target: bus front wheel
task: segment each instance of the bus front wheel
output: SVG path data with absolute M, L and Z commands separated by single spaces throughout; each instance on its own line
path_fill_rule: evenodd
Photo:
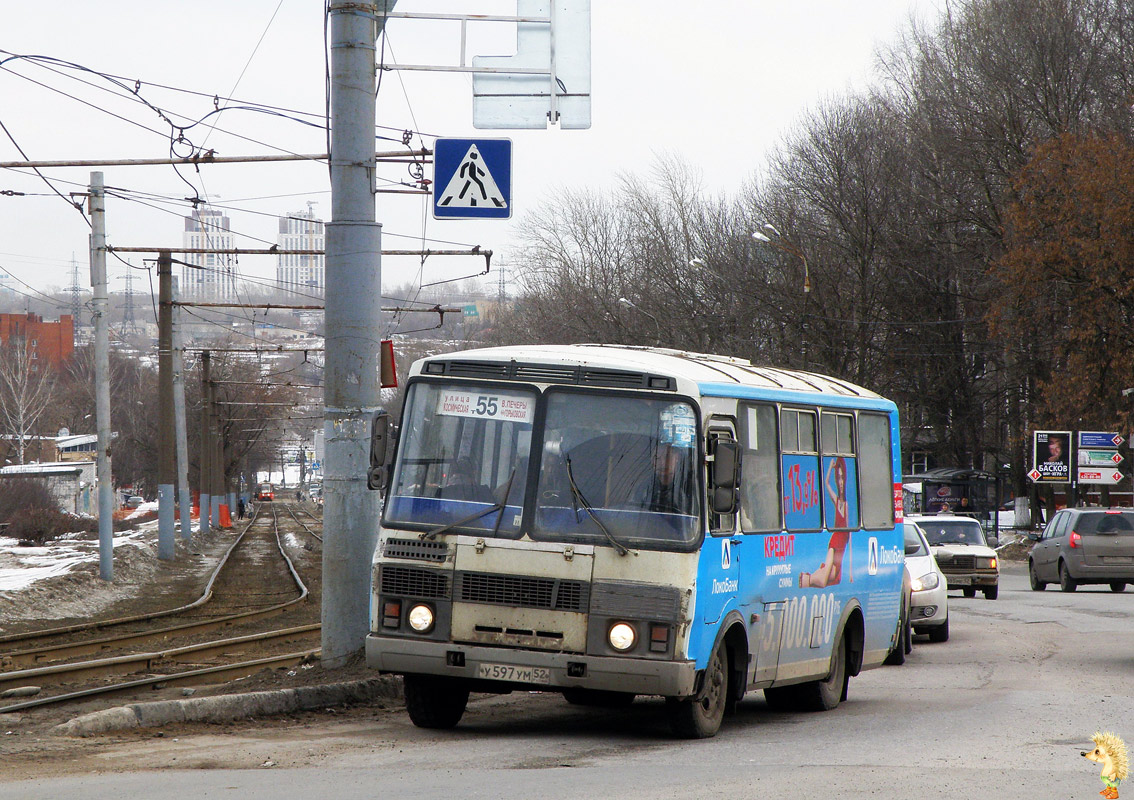
M 683 738 L 709 738 L 716 734 L 721 724 L 728 700 L 729 680 L 726 651 L 723 643 L 718 645 L 711 658 L 700 687 L 696 694 L 688 698 L 672 699 L 668 701 L 671 728 L 674 734 Z
M 455 727 L 463 716 L 469 697 L 469 691 L 458 683 L 449 678 L 421 675 L 404 675 L 404 695 L 408 714 L 414 725 L 421 728 L 440 729 L 447 729 Z

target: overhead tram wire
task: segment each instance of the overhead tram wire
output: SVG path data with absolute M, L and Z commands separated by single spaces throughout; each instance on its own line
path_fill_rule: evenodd
M 210 117 L 224 110 L 241 110 L 274 115 L 317 128 L 323 127 L 282 112 L 276 107 L 262 104 L 236 105 L 226 105 L 223 109 L 219 107 L 219 95 L 213 95 L 215 108 L 203 116 L 196 117 L 160 108 L 143 97 L 140 92 L 142 82 L 135 79 L 133 91 L 123 83 L 125 79 L 52 57 L 13 54 L 10 58 L 0 62 L 23 59 L 54 73 L 77 81 L 97 90 L 106 91 L 116 98 L 130 100 L 141 103 L 151 110 L 170 126 L 169 134 L 158 131 L 83 99 L 9 69 L 8 72 L 75 101 L 142 128 L 169 141 L 172 154 L 178 144 L 184 143 L 194 150 L 203 151 L 203 146 L 195 146 L 184 134 L 202 124 Z M 116 92 L 109 88 L 59 71 L 48 64 L 57 64 L 99 76 L 120 90 Z M 213 125 L 209 132 L 219 131 L 228 135 L 285 153 L 299 155 L 282 148 Z M 401 144 L 408 144 L 406 135 L 416 135 L 421 139 L 426 134 L 411 129 L 402 132 Z M 381 140 L 400 141 L 393 137 L 375 136 Z M 181 124 L 175 123 L 171 116 L 187 121 Z M 385 129 L 400 130 L 389 126 L 376 126 Z M 195 95 L 209 96 L 198 92 L 188 92 Z M 416 120 L 411 107 L 410 111 L 416 127 Z
M 139 86 L 164 90 L 233 104 L 277 113 L 282 117 L 311 117 L 321 121 L 325 119 L 325 113 L 308 111 L 231 97 L 225 97 L 213 92 L 205 92 L 92 69 L 72 62 L 68 62 L 46 56 L 36 56 L 14 53 L 0 48 L 0 54 L 4 53 L 33 63 L 57 74 L 66 75 L 66 73 L 44 66 L 48 63 L 97 75 L 107 80 L 118 81 Z M 127 90 L 127 94 L 119 94 L 104 86 L 68 76 L 92 87 L 124 99 L 137 99 L 132 91 Z M 403 132 L 403 127 L 375 124 L 376 129 Z M 417 135 L 435 138 L 440 135 L 421 131 L 412 131 Z M 303 123 L 323 130 L 326 124 Z M 379 137 L 387 141 L 401 141 L 393 137 Z M 186 115 L 177 114 L 183 118 L 192 119 Z
M 112 92 L 116 96 L 134 100 L 142 103 L 153 111 L 164 121 L 171 126 L 171 130 L 168 136 L 166 137 L 170 143 L 170 156 L 175 158 L 177 146 L 183 143 L 195 151 L 202 149 L 194 145 L 185 136 L 185 132 L 201 124 L 211 116 L 217 113 L 221 110 L 217 108 L 201 117 L 197 118 L 194 122 L 192 117 L 185 117 L 186 119 L 191 120 L 188 125 L 179 125 L 173 122 L 165 112 L 144 98 L 139 93 L 140 83 L 136 82 L 135 87 L 133 92 L 129 92 L 126 87 L 112 79 L 107 79 L 109 80 L 125 92 L 128 92 L 122 96 Z M 176 165 L 174 165 L 174 171 L 181 179 L 194 193 L 194 197 L 188 201 L 195 207 L 199 202 L 208 202 L 207 195 L 207 190 L 205 193 L 205 198 L 200 197 L 202 193 L 178 170 Z M 121 119 L 132 122 L 134 122 L 115 114 L 114 113 L 76 97 L 67 93 L 41 83 L 32 79 L 28 78 L 32 82 L 37 84 L 75 100 L 78 102 L 85 104 L 103 111 Z M 30 59 L 37 62 L 42 61 L 51 61 L 55 63 L 64 63 L 73 68 L 89 72 L 93 74 L 98 74 L 105 79 L 107 78 L 99 73 L 88 69 L 79 65 L 54 59 L 35 59 Z M 426 235 L 427 225 L 427 214 L 423 214 L 423 230 L 421 238 L 423 251 L 425 250 L 424 243 L 427 239 Z M 403 181 L 401 182 L 394 181 L 387 179 L 380 179 L 390 184 L 404 186 L 411 188 L 415 188 L 415 184 L 410 184 Z M 53 191 L 57 193 L 61 198 L 65 199 L 61 193 L 60 194 L 53 184 L 40 173 L 36 170 L 37 174 L 39 174 Z M 423 274 L 424 264 L 428 257 L 428 253 L 423 253 L 421 264 L 419 268 L 419 281 L 422 274 Z M 416 117 L 412 109 L 412 103 L 410 106 L 411 119 L 412 118 L 416 128 Z M 119 256 L 115 256 L 132 268 L 139 269 L 123 259 Z M 147 130 L 154 133 L 160 133 L 135 122 L 132 124 L 137 124 Z M 408 92 L 406 92 L 404 85 L 404 81 L 402 81 L 402 85 L 403 91 L 406 95 L 407 103 L 409 102 Z M 249 236 L 249 238 L 267 243 L 268 241 Z M 408 147 L 409 143 L 404 136 L 403 139 L 403 143 Z M 26 76 L 13 72 L 16 76 L 27 78 Z M 248 108 L 244 110 L 251 110 L 256 111 L 261 110 L 256 108 Z M 80 81 L 85 84 L 95 86 L 86 81 Z M 25 159 L 27 158 L 26 154 L 21 149 L 21 154 L 24 155 Z M 246 210 L 240 209 L 248 213 L 257 213 Z M 230 274 L 230 270 L 225 270 L 226 275 Z M 419 176 L 417 185 L 420 186 L 420 176 Z M 82 212 L 81 207 L 75 204 L 78 209 Z M 198 175 L 200 175 L 200 170 L 198 166 L 197 169 Z M 58 71 L 52 69 L 52 71 L 59 75 Z M 176 116 L 183 116 L 171 111 Z M 421 285 L 419 285 L 418 293 L 420 294 Z M 215 127 L 212 129 L 221 130 L 221 129 Z M 395 317 L 395 325 L 396 323 L 397 317 Z M 250 141 L 254 141 L 256 140 L 248 139 Z M 447 281 L 437 282 L 438 283 L 446 282 Z M 270 147 L 272 145 L 264 145 Z M 401 79 L 400 74 L 398 79 Z M 411 153 L 413 152 L 411 148 Z
M 12 74 L 22 77 L 49 90 L 66 96 L 75 101 L 101 111 L 122 120 L 163 136 L 169 143 L 170 158 L 176 158 L 178 146 L 183 145 L 188 147 L 191 153 L 201 152 L 202 148 L 195 145 L 185 136 L 186 132 L 201 124 L 211 116 L 220 111 L 216 109 L 195 120 L 191 117 L 184 117 L 191 121 L 187 124 L 178 125 L 164 111 L 148 101 L 139 92 L 140 84 L 135 83 L 135 90 L 131 93 L 133 97 L 155 113 L 163 121 L 171 127 L 168 134 L 155 131 L 137 122 L 124 117 L 106 109 L 30 78 L 12 70 L 7 70 Z M 190 189 L 194 194 L 196 200 L 200 200 L 200 193 L 197 189 L 182 173 L 177 165 L 173 165 L 173 171 Z M 224 132 L 237 138 L 256 143 L 262 146 L 288 153 L 287 149 L 278 147 L 244 136 L 226 131 Z M 74 68 L 83 70 L 97 75 L 98 73 L 81 66 L 72 64 Z M 112 83 L 125 91 L 129 91 L 117 81 L 111 80 Z M 243 110 L 260 111 L 255 108 L 248 108 Z M 169 112 L 176 116 L 183 116 L 173 112 Z M 296 120 L 304 124 L 311 124 L 300 120 Z M 25 58 L 19 55 L 12 58 Z M 60 61 L 53 59 L 43 59 L 47 60 Z M 201 174 L 198 167 L 197 172 Z
M 182 140 L 184 132 L 190 130 L 218 112 L 216 108 L 202 116 L 196 117 L 178 112 L 159 108 L 145 99 L 138 91 L 130 91 L 127 87 L 119 86 L 125 92 L 121 94 L 106 87 L 65 74 L 39 63 L 37 59 L 46 57 L 16 56 L 31 60 L 48 70 L 98 90 L 105 91 L 118 99 L 136 101 L 153 111 L 170 126 L 172 130 L 168 133 L 148 127 L 141 123 L 118 114 L 91 102 L 7 68 L 0 61 L 0 67 L 11 74 L 94 109 L 153 133 L 168 141 L 176 142 L 178 138 L 174 133 L 180 133 Z M 254 105 L 244 106 L 228 106 L 226 110 L 242 110 L 270 115 L 290 120 L 302 125 L 317 128 L 321 126 L 309 121 L 298 119 L 272 109 Z M 292 155 L 299 155 L 288 150 L 232 131 L 214 126 L 217 131 L 238 139 Z M 113 80 L 102 73 L 75 65 L 76 67 L 109 80 L 116 85 Z M 185 124 L 174 123 L 173 117 L 180 118 Z
M 444 316 L 440 315 L 437 326 L 407 330 L 396 330 L 401 323 L 402 313 L 397 311 L 392 318 L 386 330 L 386 337 L 396 334 L 406 334 L 438 329 L 444 326 Z M 428 257 L 423 253 L 420 260 L 416 277 L 417 289 L 411 302 L 416 303 L 418 298 L 425 287 L 423 281 L 425 266 Z M 422 251 L 427 249 L 424 245 L 427 238 L 429 216 L 428 209 L 428 198 L 423 196 L 422 215 L 422 226 L 420 238 Z M 419 128 L 411 99 L 405 85 L 401 71 L 397 71 L 397 76 L 415 129 Z M 385 46 L 389 46 L 391 59 L 396 65 L 397 60 L 392 43 L 389 38 L 388 26 L 383 25 L 383 59 L 385 51 Z M 488 272 L 488 261 L 486 267 L 484 274 Z M 424 150 L 424 140 L 420 144 Z M 408 140 L 405 145 L 410 146 Z
M 236 91 L 253 60 L 278 14 L 279 11 L 283 4 L 284 0 L 280 0 L 277 5 L 247 60 L 229 93 L 230 95 Z M 202 143 L 202 148 L 206 144 L 213 130 L 211 130 Z
M 133 202 L 143 202 L 140 197 L 147 197 L 151 200 L 192 207 L 192 200 L 183 196 L 166 195 L 121 187 L 107 187 L 108 191 L 113 190 L 112 197 Z M 264 216 L 277 219 L 281 216 L 277 213 L 265 212 L 233 206 L 226 203 L 209 203 L 212 207 L 258 216 Z M 9 163 L 0 165 L 0 169 L 5 169 L 27 177 L 31 177 L 25 170 L 36 171 L 36 166 L 21 166 Z M 275 197 L 302 196 L 328 193 L 319 189 L 318 191 L 272 196 L 261 198 L 247 198 L 247 200 L 268 199 Z M 457 246 L 474 247 L 471 243 L 432 238 L 427 241 Z M 75 187 L 88 188 L 87 184 L 61 178 L 52 178 L 48 180 Z M 419 235 L 384 231 L 382 235 L 393 237 L 419 239 Z M 407 185 L 402 182 L 379 178 L 381 180 L 392 185 Z M 41 196 L 32 193 L 21 193 L 17 196 Z M 42 196 L 58 196 L 56 192 L 50 195 L 43 192 Z M 267 240 L 257 239 L 257 241 L 273 244 Z M 238 234 L 250 238 L 257 238 L 247 234 Z M 154 208 L 169 213 L 167 209 Z M 133 197 L 127 195 L 139 195 Z
M 71 308 L 69 303 L 59 301 L 41 292 L 15 276 L 5 267 L 8 275 L 30 289 L 36 294 L 30 294 L 11 286 L 7 287 L 9 291 L 31 300 L 46 303 L 56 308 Z
M 91 222 L 84 210 L 81 203 L 76 203 L 59 192 L 49 179 L 41 173 L 38 169 L 34 169 L 35 174 L 60 198 L 64 200 L 68 205 L 78 211 L 88 226 L 91 227 Z M 2 119 L 0 119 L 0 128 L 16 148 L 20 154 L 26 160 L 30 160 L 26 153 L 5 125 Z
M 274 327 L 281 330 L 298 332 L 317 339 L 325 339 L 324 335 L 299 328 L 282 325 L 274 325 Z M 250 322 L 247 317 L 232 313 L 210 308 L 209 313 L 244 322 Z M 207 318 L 192 310 L 185 304 L 179 304 L 188 314 L 202 320 L 221 327 L 220 323 Z M 245 334 L 234 328 L 224 328 L 237 334 L 258 341 L 262 341 L 254 335 Z

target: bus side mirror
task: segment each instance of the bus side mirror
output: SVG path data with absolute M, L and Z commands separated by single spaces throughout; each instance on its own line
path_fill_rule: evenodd
M 711 453 L 713 460 L 711 487 L 711 504 L 713 513 L 725 515 L 735 512 L 737 504 L 737 492 L 740 474 L 740 452 L 738 443 L 729 439 L 717 438 L 712 440 Z
M 383 490 L 386 486 L 388 475 L 386 464 L 390 430 L 390 418 L 388 413 L 380 410 L 376 413 L 372 423 L 370 446 L 370 465 L 368 470 L 367 485 L 369 490 Z

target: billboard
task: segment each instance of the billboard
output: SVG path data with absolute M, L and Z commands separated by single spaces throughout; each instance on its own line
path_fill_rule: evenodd
M 1033 441 L 1033 468 L 1029 475 L 1036 484 L 1071 483 L 1071 457 L 1070 453 L 1072 440 L 1070 431 L 1035 431 Z

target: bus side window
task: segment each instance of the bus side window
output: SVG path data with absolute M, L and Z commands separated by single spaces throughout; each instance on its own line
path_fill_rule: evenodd
M 890 425 L 890 419 L 886 414 L 858 412 L 858 435 L 860 470 L 860 494 L 862 525 L 867 528 L 882 528 L 892 526 L 894 522 L 894 498 Z
M 781 531 L 779 453 L 775 407 L 768 405 L 744 406 L 741 418 L 742 468 L 742 478 L 740 494 L 740 519 L 742 532 Z
M 783 408 L 780 413 L 781 437 L 781 464 L 783 483 L 781 491 L 785 528 L 790 531 L 819 531 L 822 527 L 821 501 L 822 477 L 820 473 L 816 431 L 816 413 L 812 410 Z
M 853 432 L 853 416 L 848 413 L 837 413 L 825 411 L 821 413 L 821 435 L 824 502 L 824 523 L 828 529 L 850 529 L 859 527 L 859 491 Z

